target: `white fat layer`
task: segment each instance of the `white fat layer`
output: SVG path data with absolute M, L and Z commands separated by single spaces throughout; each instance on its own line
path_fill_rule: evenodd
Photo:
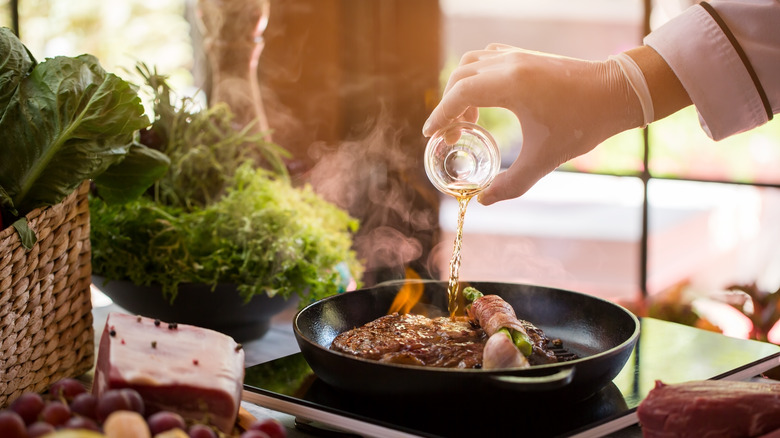
M 513 343 L 510 337 L 502 332 L 497 332 L 489 337 L 483 351 L 483 369 L 520 368 L 524 368 L 530 366 L 527 359 Z

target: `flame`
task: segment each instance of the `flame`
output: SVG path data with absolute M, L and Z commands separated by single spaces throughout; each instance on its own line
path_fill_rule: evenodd
M 403 314 L 409 313 L 412 308 L 417 304 L 421 297 L 424 289 L 424 284 L 420 282 L 406 282 L 398 292 L 394 300 L 389 309 L 388 314 L 396 312 Z M 421 278 L 413 269 L 406 267 L 405 275 L 407 280 L 418 280 Z

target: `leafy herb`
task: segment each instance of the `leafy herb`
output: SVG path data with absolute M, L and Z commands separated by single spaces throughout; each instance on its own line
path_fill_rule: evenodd
M 176 107 L 165 79 L 141 65 L 139 69 L 154 92 L 155 120 L 151 129 L 142 132 L 141 140 L 171 157 L 171 166 L 165 175 L 143 196 L 128 203 L 110 205 L 97 198 L 90 200 L 93 272 L 109 279 L 125 279 L 139 285 L 160 285 L 165 296 L 174 301 L 180 283 L 234 283 L 247 301 L 257 294 L 288 296 L 295 294 L 314 300 L 339 292 L 344 280 L 338 268 L 346 264 L 352 277 L 359 279 L 363 270 L 352 249 L 352 235 L 358 228 L 357 220 L 320 197 L 309 187 L 294 187 L 288 179 L 283 161 L 286 152 L 250 128 L 234 129 L 232 112 L 224 104 L 198 111 L 190 99 L 183 99 Z
M 0 151 L 0 205 L 6 223 L 14 223 L 27 247 L 33 245 L 26 232 L 26 220 L 17 221 L 35 208 L 57 204 L 86 180 L 91 179 L 109 170 L 121 169 L 121 163 L 130 150 L 134 133 L 149 124 L 136 88 L 115 75 L 105 72 L 94 56 L 56 57 L 37 64 L 27 49 L 9 29 L 3 27 L 0 31 L 0 47 L 4 56 L 0 61 L 0 131 L 3 135 Z M 167 167 L 167 158 L 156 152 L 144 155 L 147 162 L 142 168 L 151 170 Z M 131 192 L 140 193 L 149 186 L 150 179 L 138 178 L 125 181 L 124 188 Z
M 295 189 L 287 181 L 245 164 L 239 168 L 225 196 L 212 204 L 188 209 L 156 203 L 149 197 L 142 197 L 130 203 L 109 205 L 96 198 L 90 201 L 93 271 L 109 279 L 128 279 L 138 285 L 161 284 L 165 296 L 175 300 L 179 283 L 235 283 L 246 300 L 259 293 L 288 297 L 295 294 L 315 300 L 338 292 L 342 281 L 336 266 L 346 262 L 352 275 L 358 278 L 363 272 L 351 248 L 351 232 L 356 231 L 357 222 L 341 210 L 323 200 L 308 187 Z
M 280 177 L 287 177 L 284 159 L 290 155 L 286 150 L 266 139 L 265 133 L 255 132 L 256 126 L 251 123 L 237 130 L 234 114 L 226 104 L 219 103 L 202 110 L 192 99 L 184 96 L 176 106 L 173 93 L 163 76 L 140 63 L 138 71 L 152 90 L 155 118 L 151 129 L 142 132 L 142 143 L 163 152 L 175 163 L 171 171 L 166 173 L 156 186 L 155 198 L 159 203 L 185 207 L 204 206 L 219 199 L 238 168 L 247 161 L 270 170 Z

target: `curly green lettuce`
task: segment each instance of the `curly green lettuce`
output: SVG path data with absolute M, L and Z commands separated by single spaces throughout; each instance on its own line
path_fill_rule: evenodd
M 188 209 L 156 203 L 146 196 L 121 205 L 109 205 L 96 198 L 90 200 L 93 272 L 109 279 L 127 279 L 138 285 L 160 284 L 165 296 L 174 301 L 179 283 L 236 284 L 246 301 L 256 294 L 287 297 L 296 294 L 303 298 L 302 304 L 340 292 L 344 287 L 344 277 L 339 268 L 345 265 L 354 279 L 361 279 L 363 269 L 352 248 L 352 237 L 359 223 L 342 210 L 324 200 L 309 187 L 296 188 L 286 179 L 247 164 L 238 168 L 224 197 L 208 205 Z

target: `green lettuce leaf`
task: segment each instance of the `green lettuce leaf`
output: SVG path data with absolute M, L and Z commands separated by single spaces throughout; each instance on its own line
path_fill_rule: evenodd
M 124 158 L 130 147 L 134 132 L 150 124 L 135 88 L 115 75 L 105 72 L 93 55 L 82 55 L 77 57 L 57 57 L 38 64 L 29 75 L 20 82 L 0 120 L 0 130 L 3 134 L 3 158 L 0 162 L 0 184 L 9 196 L 16 215 L 21 216 L 38 207 L 57 204 L 85 180 L 93 178 Z
M 8 211 L 12 210 L 13 204 L 12 206 L 12 201 L 10 197 L 2 186 L 0 186 L 0 214 L 4 211 Z
M 22 217 L 14 222 L 12 225 L 16 230 L 18 234 L 21 243 L 23 247 L 30 250 L 37 241 L 37 237 L 34 232 L 30 228 L 26 217 Z
M 0 27 L 0 117 L 4 113 L 7 106 L 22 79 L 28 75 L 36 65 L 36 60 L 28 50 L 10 29 L 4 27 Z
M 137 143 L 133 143 L 124 159 L 118 163 L 111 166 L 104 172 L 94 179 L 98 195 L 109 204 L 113 204 L 129 202 L 143 194 L 147 188 L 166 173 L 170 165 L 170 159 L 161 152 Z

